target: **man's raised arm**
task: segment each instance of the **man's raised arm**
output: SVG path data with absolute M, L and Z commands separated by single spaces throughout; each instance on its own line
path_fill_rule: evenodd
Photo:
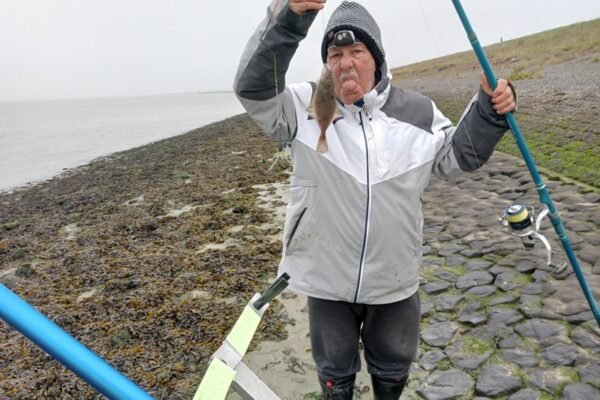
M 305 37 L 323 2 L 319 0 L 315 1 L 302 0 L 278 1 L 274 0 L 267 10 L 267 15 L 248 42 L 242 56 L 234 82 L 234 90 L 238 98 L 246 110 L 262 129 L 278 141 L 289 141 L 294 134 L 297 127 L 296 116 L 291 91 L 286 88 L 285 76 L 292 58 L 301 40 Z

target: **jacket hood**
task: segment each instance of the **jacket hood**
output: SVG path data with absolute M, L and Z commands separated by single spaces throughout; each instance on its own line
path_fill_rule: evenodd
M 326 63 L 327 55 L 327 49 L 336 32 L 343 30 L 349 30 L 354 32 L 356 38 L 367 46 L 374 58 L 378 69 L 382 66 L 385 60 L 385 54 L 381 38 L 381 33 L 378 25 L 375 20 L 367 10 L 361 5 L 357 3 L 348 1 L 343 1 L 333 13 L 328 22 L 322 42 L 321 52 L 323 63 Z

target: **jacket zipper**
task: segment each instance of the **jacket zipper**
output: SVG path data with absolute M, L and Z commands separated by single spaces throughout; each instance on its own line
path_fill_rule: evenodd
M 359 268 L 358 281 L 354 297 L 354 304 L 358 301 L 359 294 L 361 289 L 364 269 L 365 257 L 367 248 L 368 232 L 369 222 L 370 218 L 371 198 L 370 172 L 369 159 L 369 149 L 368 142 L 363 119 L 363 112 L 359 112 L 360 123 L 362 130 L 365 143 L 366 168 L 367 188 L 367 204 L 365 216 L 365 226 L 363 236 L 363 242 L 361 252 Z
M 302 218 L 307 209 L 307 207 L 305 207 L 301 212 L 296 221 L 293 227 L 289 237 L 286 244 L 286 250 L 287 250 L 294 236 Z

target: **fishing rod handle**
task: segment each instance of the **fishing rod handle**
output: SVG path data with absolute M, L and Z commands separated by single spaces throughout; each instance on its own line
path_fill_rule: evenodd
M 288 281 L 291 277 L 286 273 L 281 274 L 271 286 L 265 291 L 263 295 L 258 298 L 253 304 L 253 306 L 256 310 L 260 310 L 265 304 L 269 302 L 283 291 L 288 285 Z

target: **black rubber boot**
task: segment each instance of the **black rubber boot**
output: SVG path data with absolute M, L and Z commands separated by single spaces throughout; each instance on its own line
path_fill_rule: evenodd
M 402 379 L 404 380 L 395 381 L 387 379 L 383 379 L 372 375 L 371 377 L 372 381 L 374 400 L 399 400 L 402 393 L 407 380 L 407 378 Z
M 353 376 L 342 378 L 326 380 L 326 381 L 319 379 L 323 394 L 323 400 L 352 400 L 353 396 L 355 378 L 355 374 Z

